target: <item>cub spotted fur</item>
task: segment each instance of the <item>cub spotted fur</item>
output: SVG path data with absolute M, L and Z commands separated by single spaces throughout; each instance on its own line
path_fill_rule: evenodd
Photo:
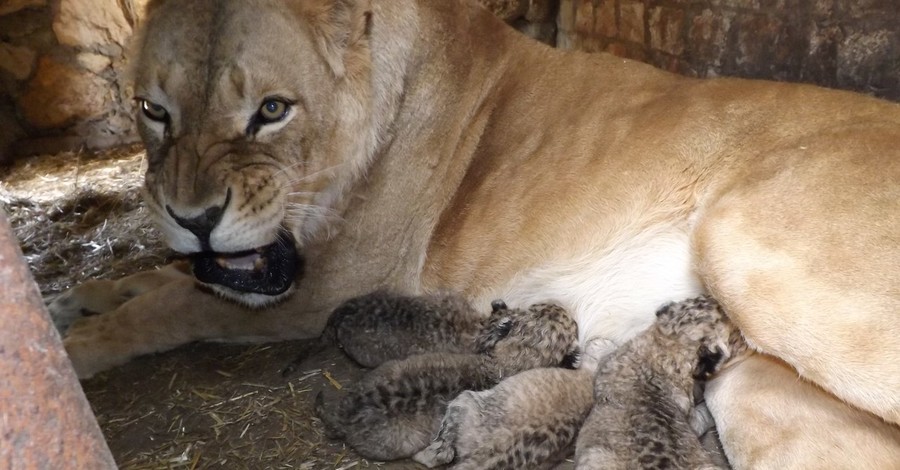
M 78 374 L 85 377 L 136 357 L 204 339 L 276 340 L 319 336 L 331 311 L 343 300 L 381 288 L 411 294 L 458 291 L 476 306 L 502 297 L 514 308 L 554 298 L 573 313 L 582 340 L 606 343 L 610 352 L 653 323 L 652 309 L 668 300 L 710 293 L 722 303 L 754 349 L 779 359 L 744 361 L 712 382 L 706 395 L 732 462 L 739 468 L 890 467 L 900 458 L 900 243 L 900 105 L 850 93 L 802 85 L 731 79 L 700 80 L 682 77 L 613 56 L 554 50 L 525 38 L 470 0 L 153 0 L 136 44 L 134 93 L 138 101 L 138 127 L 147 148 L 146 202 L 174 250 L 194 255 L 193 277 L 180 276 L 153 289 L 130 289 L 147 278 L 122 280 L 126 292 L 145 292 L 132 299 L 117 298 L 113 287 L 76 290 L 50 309 L 61 318 L 85 305 L 107 305 L 110 311 L 75 321 L 64 342 Z
M 351 358 L 364 367 L 376 367 L 386 361 L 429 352 L 474 353 L 477 347 L 476 343 L 488 320 L 483 312 L 479 312 L 461 296 L 448 294 L 425 296 L 405 296 L 383 291 L 378 291 L 348 300 L 336 309 L 330 316 L 323 333 L 323 338 L 336 344 Z M 501 308 L 499 303 L 493 306 L 494 314 Z
M 439 434 L 429 447 L 415 455 L 414 459 L 430 467 L 451 463 L 454 470 L 552 468 L 574 448 L 577 440 L 576 465 L 578 469 L 728 468 L 728 461 L 718 451 L 713 422 L 704 406 L 695 404 L 695 388 L 715 372 L 729 359 L 747 350 L 742 338 L 712 298 L 701 297 L 667 305 L 658 310 L 655 324 L 607 357 L 596 359 L 594 349 L 586 351 L 586 367 L 579 370 L 533 369 L 507 379 L 489 390 L 464 392 L 449 403 Z M 591 375 L 592 370 L 598 370 L 594 379 Z
M 316 400 L 316 411 L 332 437 L 343 439 L 364 457 L 382 460 L 391 460 L 408 457 L 423 449 L 436 435 L 448 402 L 464 391 L 488 389 L 507 377 L 528 369 L 559 366 L 575 368 L 578 356 L 577 327 L 564 309 L 552 304 L 537 304 L 525 309 L 509 309 L 502 301 L 492 303 L 493 311 L 471 343 L 469 353 L 431 352 L 385 362 L 369 373 L 332 404 L 326 403 L 321 393 Z M 390 340 L 395 334 L 398 324 L 420 323 L 410 304 L 426 308 L 420 312 L 427 322 L 434 320 L 433 300 L 393 296 L 382 292 L 349 302 L 335 311 L 330 322 L 351 338 L 362 339 L 365 332 Z M 383 352 L 377 343 L 367 339 L 357 348 L 344 341 L 343 346 L 364 358 L 379 357 Z M 384 303 L 407 306 L 395 317 L 381 307 Z M 360 322 L 347 323 L 360 315 L 369 319 L 356 334 L 349 334 Z M 447 332 L 434 332 L 429 337 L 454 337 Z M 433 343 L 433 351 L 444 350 L 444 344 Z M 362 351 L 371 345 L 376 346 L 370 355 Z M 360 309 L 350 315 L 349 308 Z
M 695 403 L 695 389 L 698 381 L 704 381 L 721 368 L 726 361 L 747 351 L 744 340 L 714 299 L 705 296 L 669 304 L 657 310 L 657 321 L 647 330 L 601 361 L 594 382 L 595 403 L 577 439 L 576 464 L 579 469 L 702 469 L 727 468 L 727 462 L 717 462 L 716 456 L 702 446 L 700 437 L 714 426 L 705 415 L 705 409 L 698 409 Z

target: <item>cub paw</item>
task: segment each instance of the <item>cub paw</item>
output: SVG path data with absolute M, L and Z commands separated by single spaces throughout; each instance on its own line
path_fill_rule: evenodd
M 433 468 L 439 466 L 449 464 L 455 457 L 455 449 L 448 443 L 439 437 L 427 447 L 413 456 L 413 460 L 429 468 Z

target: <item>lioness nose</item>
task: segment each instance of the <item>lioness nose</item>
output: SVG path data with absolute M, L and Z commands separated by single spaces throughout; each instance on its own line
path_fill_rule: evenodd
M 229 189 L 226 195 L 226 199 L 222 206 L 212 206 L 205 209 L 203 213 L 198 216 L 191 218 L 182 217 L 177 215 L 169 205 L 165 205 L 168 213 L 178 225 L 188 230 L 196 236 L 200 242 L 202 250 L 207 251 L 212 251 L 210 243 L 210 239 L 211 233 L 221 220 L 225 210 L 230 202 L 231 193 Z

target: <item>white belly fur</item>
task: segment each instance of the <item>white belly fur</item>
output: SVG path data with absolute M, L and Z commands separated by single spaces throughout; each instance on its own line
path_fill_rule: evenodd
M 504 300 L 511 307 L 520 307 L 543 301 L 557 301 L 572 312 L 578 324 L 581 344 L 586 348 L 591 343 L 591 356 L 598 357 L 604 355 L 645 329 L 654 321 L 656 309 L 665 303 L 696 296 L 704 291 L 695 271 L 689 238 L 684 229 L 666 225 L 649 228 L 634 236 L 625 237 L 605 248 L 599 248 L 573 260 L 541 266 L 519 274 L 504 291 L 497 293 L 496 297 Z

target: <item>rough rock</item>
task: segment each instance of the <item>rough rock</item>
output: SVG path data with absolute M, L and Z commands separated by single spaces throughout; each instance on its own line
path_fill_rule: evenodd
M 29 77 L 33 69 L 36 53 L 27 47 L 20 46 L 16 46 L 6 43 L 0 43 L 0 70 L 7 72 L 17 80 L 24 80 Z
M 85 53 L 79 53 L 76 58 L 79 64 L 86 69 L 95 74 L 99 73 L 111 65 L 111 60 L 109 57 L 99 54 L 83 52 Z
M 37 69 L 25 92 L 18 102 L 20 111 L 29 125 L 42 129 L 59 128 L 76 121 L 83 121 L 102 116 L 111 106 L 110 99 L 110 88 L 108 82 L 89 72 L 61 63 L 50 57 L 39 58 Z
M 4 0 L 0 2 L 0 16 L 11 14 L 26 8 L 43 6 L 47 4 L 47 0 Z
M 87 49 L 112 43 L 124 46 L 132 33 L 132 27 L 128 22 L 117 0 L 61 0 L 58 13 L 53 22 L 53 30 L 60 44 Z

